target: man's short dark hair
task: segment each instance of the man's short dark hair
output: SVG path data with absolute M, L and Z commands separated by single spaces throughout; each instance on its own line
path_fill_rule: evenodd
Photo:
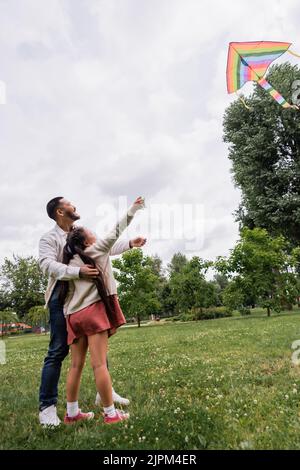
M 54 220 L 56 220 L 56 210 L 59 206 L 60 201 L 64 198 L 62 197 L 55 197 L 48 202 L 46 207 L 47 213 L 50 218 Z

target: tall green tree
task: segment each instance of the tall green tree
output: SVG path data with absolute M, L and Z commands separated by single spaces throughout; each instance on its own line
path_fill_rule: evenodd
M 158 312 L 160 316 L 169 316 L 174 314 L 176 305 L 176 302 L 172 294 L 172 291 L 170 287 L 169 280 L 166 275 L 166 271 L 163 267 L 162 259 L 157 255 L 148 257 L 151 262 L 152 260 L 152 268 L 155 275 L 159 277 L 159 282 L 156 288 L 159 301 L 160 305 L 160 308 Z
M 159 300 L 161 305 L 160 314 L 170 316 L 176 314 L 177 302 L 176 296 L 174 294 L 171 287 L 169 279 L 165 279 L 161 282 L 159 290 Z
M 118 292 L 121 305 L 126 317 L 136 317 L 139 327 L 143 318 L 147 318 L 152 314 L 157 314 L 160 309 L 160 304 L 158 294 L 160 279 L 159 275 L 155 272 L 153 260 L 149 256 L 145 256 L 140 248 L 125 252 L 120 259 L 113 260 L 112 264 L 115 269 L 114 272 L 115 277 L 118 282 Z
M 243 106 L 240 101 L 233 102 L 225 112 L 223 125 L 224 129 L 224 139 L 229 145 L 229 157 L 232 163 L 232 171 L 235 184 L 242 191 L 242 201 L 236 215 L 241 227 L 245 226 L 250 228 L 259 227 L 266 228 L 270 234 L 276 236 L 281 234 L 295 246 L 300 244 L 300 126 L 299 111 L 292 109 L 284 109 L 275 102 L 273 98 L 257 84 L 253 93 L 247 101 L 250 111 Z M 300 69 L 287 63 L 282 65 L 276 65 L 270 68 L 267 78 L 274 87 L 278 89 L 287 100 L 291 102 L 293 91 L 292 86 L 295 81 L 300 79 Z
M 186 256 L 180 252 L 176 252 L 172 257 L 170 263 L 167 264 L 168 282 L 164 287 L 162 294 L 163 297 L 162 302 L 165 307 L 165 310 L 167 310 L 172 314 L 180 314 L 180 306 L 178 301 L 177 290 L 175 285 L 180 276 L 184 268 L 188 264 L 188 260 Z
M 163 265 L 162 260 L 157 254 L 154 255 L 149 257 L 149 262 L 151 259 L 152 263 L 152 267 L 153 271 L 159 278 L 163 279 L 165 278 Z
M 47 283 L 47 277 L 40 270 L 37 259 L 31 256 L 29 257 L 23 257 L 14 255 L 12 259 L 5 258 L 0 272 L 2 288 L 6 299 L 10 306 L 18 315 L 22 319 L 32 306 L 41 305 L 44 303 L 44 293 Z
M 213 281 L 212 281 L 215 287 L 217 298 L 217 300 L 216 305 L 219 306 L 223 305 L 223 295 L 224 291 L 228 285 L 229 283 L 228 277 L 225 274 L 217 273 L 214 276 Z
M 213 282 L 208 282 L 205 277 L 206 272 L 211 265 L 211 263 L 203 260 L 196 256 L 191 259 L 192 260 L 186 262 L 179 272 L 173 271 L 170 277 L 170 286 L 173 294 L 173 298 L 176 299 L 176 304 L 178 313 L 184 312 L 194 307 L 202 308 L 216 305 L 217 298 L 215 286 Z
M 188 261 L 187 257 L 183 254 L 179 252 L 174 254 L 170 262 L 167 267 L 168 272 L 171 277 L 174 273 L 178 273 L 182 271 L 184 267 L 188 262 Z
M 279 311 L 284 306 L 293 304 L 298 296 L 298 292 L 297 275 L 295 271 L 296 266 L 294 256 L 288 253 L 288 245 L 283 236 L 271 237 L 265 229 L 258 228 L 252 229 L 244 228 L 241 232 L 240 240 L 239 240 L 228 258 L 219 257 L 215 264 L 216 268 L 221 272 L 226 274 L 233 280 L 224 291 L 224 301 L 228 306 L 241 309 L 254 303 L 266 309 L 269 316 L 272 310 Z

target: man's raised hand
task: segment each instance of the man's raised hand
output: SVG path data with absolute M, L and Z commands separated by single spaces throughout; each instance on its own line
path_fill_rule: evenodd
M 147 239 L 143 237 L 137 237 L 137 238 L 130 240 L 130 243 L 131 247 L 141 247 L 146 244 Z

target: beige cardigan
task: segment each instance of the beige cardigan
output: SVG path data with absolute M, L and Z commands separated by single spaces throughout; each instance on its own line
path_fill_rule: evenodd
M 49 275 L 47 289 L 45 293 L 45 300 L 46 302 L 45 307 L 46 309 L 57 281 L 60 280 L 68 281 L 72 279 L 79 279 L 79 273 L 80 267 L 74 267 L 66 265 L 62 263 L 63 255 L 63 249 L 66 242 L 67 233 L 56 224 L 53 228 L 41 237 L 39 245 L 39 264 L 43 273 Z M 130 249 L 129 240 L 118 240 L 113 246 L 109 252 L 110 256 L 119 255 Z
M 95 243 L 85 249 L 85 253 L 93 259 L 95 263 L 102 271 L 106 287 L 109 295 L 117 294 L 117 289 L 116 282 L 114 278 L 109 253 L 110 250 L 120 235 L 132 220 L 136 211 L 144 207 L 140 204 L 133 204 L 122 219 L 118 222 L 112 231 L 103 239 L 97 239 Z M 97 288 L 93 282 L 82 279 L 73 279 L 69 281 L 69 291 L 64 306 L 64 312 L 65 316 L 76 312 L 100 300 L 101 300 Z M 68 266 L 79 267 L 84 264 L 79 255 L 75 255 Z

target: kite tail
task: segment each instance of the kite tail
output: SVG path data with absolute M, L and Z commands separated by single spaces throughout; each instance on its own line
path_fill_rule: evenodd
M 243 97 L 236 92 L 236 94 L 239 99 L 243 104 L 246 109 L 251 110 L 251 109 L 246 103 Z
M 294 56 L 298 58 L 300 58 L 300 55 L 290 50 L 288 50 L 289 53 Z
M 268 81 L 263 78 L 262 78 L 256 82 L 275 99 L 274 100 L 284 108 L 295 108 L 299 108 L 287 102 L 283 96 L 276 90 L 272 87 Z

